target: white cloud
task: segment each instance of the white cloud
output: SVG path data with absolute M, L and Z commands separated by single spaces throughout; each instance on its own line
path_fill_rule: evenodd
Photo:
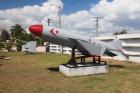
M 8 25 L 10 26 L 16 24 L 20 24 L 26 28 L 30 25 L 32 24 L 36 24 L 41 23 L 47 20 L 46 19 L 46 18 L 57 19 L 57 13 L 58 11 L 56 6 L 57 6 L 61 5 L 59 6 L 63 7 L 63 3 L 59 0 L 49 0 L 45 2 L 40 6 L 36 5 L 32 6 L 25 6 L 22 8 L 16 8 L 4 10 L 0 10 L 0 18 L 3 20 L 0 20 L 1 23 L 3 23 L 3 25 Z M 59 3 L 56 2 L 58 1 Z M 51 5 L 52 4 L 54 5 Z
M 100 33 L 112 34 L 113 32 L 118 31 L 125 29 L 132 30 L 134 30 L 130 32 L 138 32 L 140 28 L 139 23 L 140 25 L 140 0 L 114 0 L 111 2 L 106 1 L 108 0 L 102 0 L 97 4 L 92 5 L 92 6 L 89 11 L 83 10 L 79 11 L 76 13 L 71 14 L 67 15 L 62 15 L 62 28 L 66 30 L 66 31 L 70 31 L 74 33 L 76 32 L 77 33 L 86 34 L 91 36 L 95 33 L 92 32 L 95 32 L 95 23 L 93 17 L 98 16 L 102 17 L 103 18 L 101 22 L 100 20 L 100 30 L 99 28 Z M 26 6 L 22 8 L 16 8 L 4 10 L 0 10 L 0 18 L 2 18 L 0 21 L 2 23 L 6 25 L 8 24 L 9 25 L 20 24 L 24 27 L 26 28 L 30 25 L 33 24 L 37 24 L 41 23 L 47 25 L 47 18 L 51 18 L 52 20 L 53 26 L 57 24 L 58 24 L 58 10 L 57 6 L 59 6 L 60 5 L 63 9 L 63 3 L 59 0 L 49 0 L 45 2 L 40 6 L 38 5 L 30 6 Z
M 72 28 L 78 30 L 77 32 L 81 31 L 82 33 L 84 30 L 85 34 L 89 34 L 91 35 L 95 33 L 95 31 L 93 31 L 93 25 L 95 28 L 95 23 L 92 21 L 96 19 L 91 18 L 97 16 L 104 18 L 100 21 L 99 26 L 100 35 L 108 34 L 112 34 L 113 32 L 120 31 L 126 29 L 128 29 L 130 33 L 139 32 L 140 26 L 139 27 L 140 21 L 140 0 L 114 0 L 111 2 L 106 1 L 108 0 L 101 0 L 98 4 L 94 4 L 89 11 L 80 11 L 74 14 L 69 15 L 65 17 L 65 20 L 67 24 L 64 26 L 67 27 Z
M 93 29 L 93 23 L 91 19 L 93 17 L 88 13 L 90 12 L 86 11 L 82 10 L 84 11 L 80 11 L 76 13 L 65 16 L 63 16 L 62 24 L 63 22 L 62 28 L 66 29 L 67 30 L 68 29 L 72 32 L 82 33 L 86 34 L 90 34 L 90 33 Z
M 91 14 L 103 17 L 103 23 L 101 25 L 101 31 L 107 31 L 105 32 L 110 31 L 108 32 L 113 31 L 118 31 L 122 29 L 133 29 L 133 31 L 140 29 L 139 25 L 140 23 L 140 0 L 113 0 L 112 2 L 102 1 L 100 1 L 97 5 L 92 7 L 90 10 L 90 12 Z

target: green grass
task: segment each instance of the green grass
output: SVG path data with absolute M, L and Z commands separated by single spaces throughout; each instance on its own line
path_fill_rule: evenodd
M 16 53 L 12 52 L 14 53 L 5 53 L 2 55 L 9 56 L 10 56 L 11 60 L 1 60 L 0 58 L 0 93 L 139 93 L 140 91 L 140 64 L 137 64 L 129 62 L 121 62 L 109 60 L 107 60 L 108 64 L 110 64 L 111 65 L 108 74 L 91 75 L 87 76 L 75 77 L 67 77 L 57 71 L 58 69 L 59 64 L 65 63 L 69 60 L 69 56 L 65 55 L 57 54 L 49 54 L 41 53 L 34 55 L 22 55 L 25 53 Z M 55 68 L 51 70 L 50 69 L 50 68 Z

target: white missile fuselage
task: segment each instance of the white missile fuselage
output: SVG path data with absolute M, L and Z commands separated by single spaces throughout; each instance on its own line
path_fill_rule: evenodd
M 111 45 L 107 45 L 109 44 L 102 41 L 95 39 L 92 37 L 90 37 L 82 35 L 78 34 L 80 35 L 70 33 L 69 31 L 60 30 L 60 29 L 52 27 L 44 27 L 43 30 L 44 28 L 42 35 L 43 40 L 45 40 L 51 43 L 57 44 L 59 45 L 66 46 L 72 48 L 73 48 L 73 46 L 77 45 L 69 39 L 77 39 L 89 42 L 93 44 L 98 44 L 96 45 L 100 44 L 98 45 L 102 44 L 104 47 L 105 45 L 108 50 L 113 50 L 117 49 L 113 46 Z
M 105 53 L 106 49 L 108 51 L 117 51 L 121 48 L 117 46 L 122 46 L 120 42 L 120 41 L 115 42 L 111 43 L 107 43 L 96 39 L 95 38 L 84 35 L 82 35 L 74 33 L 69 32 L 68 30 L 66 31 L 56 28 L 48 26 L 38 25 L 31 25 L 29 29 L 31 33 L 35 34 L 35 35 L 40 37 L 44 39 L 43 40 L 48 42 L 60 45 L 65 46 L 72 48 L 76 46 L 76 49 L 84 55 L 92 55 L 101 56 Z M 115 44 L 116 46 L 112 45 Z

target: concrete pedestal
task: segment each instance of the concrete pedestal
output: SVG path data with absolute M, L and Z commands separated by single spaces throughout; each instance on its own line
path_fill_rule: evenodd
M 98 65 L 92 65 L 94 64 L 90 65 L 92 64 L 82 65 L 79 64 L 78 67 L 74 67 L 63 64 L 64 65 L 60 65 L 59 67 L 59 71 L 65 75 L 68 76 L 77 76 L 88 75 L 97 74 L 104 73 L 108 73 L 109 67 L 108 65 L 100 65 L 102 64 Z

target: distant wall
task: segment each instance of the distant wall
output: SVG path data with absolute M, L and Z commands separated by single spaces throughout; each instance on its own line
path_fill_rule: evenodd
M 46 52 L 46 46 L 37 46 L 36 48 L 36 52 Z

